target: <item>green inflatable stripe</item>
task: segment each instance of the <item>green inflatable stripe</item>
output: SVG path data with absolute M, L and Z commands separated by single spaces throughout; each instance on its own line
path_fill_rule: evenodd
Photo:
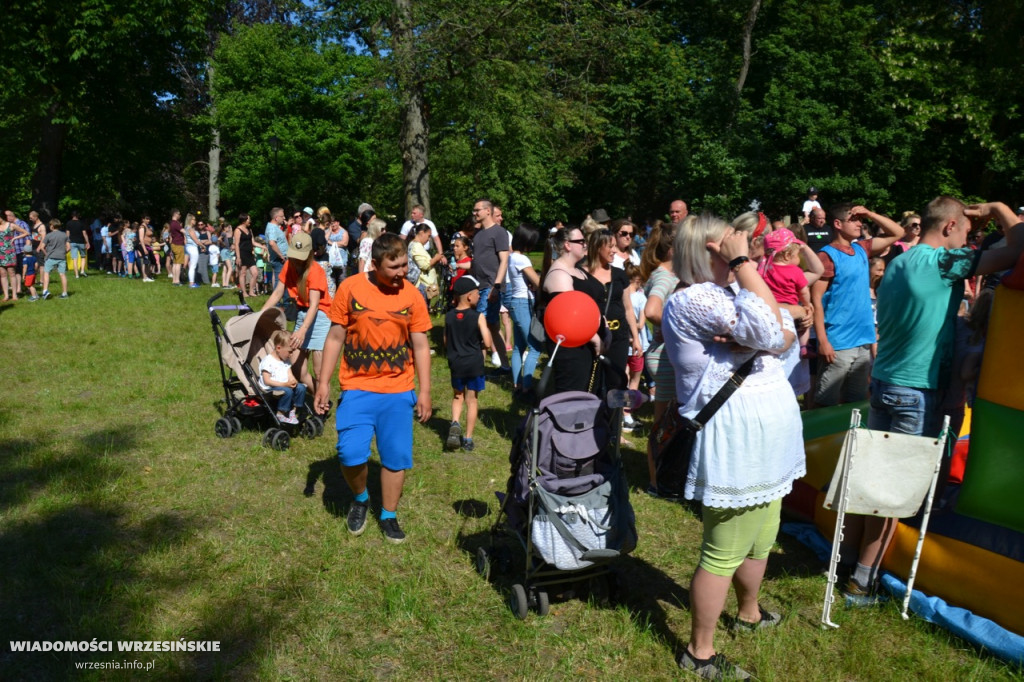
M 840 432 L 846 431 L 849 427 L 852 409 L 860 409 L 862 426 L 866 427 L 869 408 L 869 403 L 866 401 L 855 403 L 851 403 L 830 407 L 813 409 L 802 413 L 803 429 L 803 436 L 805 442 Z
M 969 453 L 956 511 L 961 514 L 1019 531 L 1024 533 L 1024 505 L 1020 504 L 1021 493 L 1024 489 L 1024 459 L 1022 455 L 1021 436 L 1024 431 L 1024 412 L 977 398 L 973 408 Z

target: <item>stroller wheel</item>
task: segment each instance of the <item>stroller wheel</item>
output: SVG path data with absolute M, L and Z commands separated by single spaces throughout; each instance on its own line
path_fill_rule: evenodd
M 278 429 L 272 427 L 266 430 L 263 435 L 262 440 L 262 445 L 265 447 L 272 447 L 272 441 L 278 430 Z
M 478 548 L 476 556 L 476 571 L 483 577 L 485 581 L 489 581 L 491 567 L 490 558 L 486 549 L 482 546 Z
M 314 425 L 316 429 L 315 437 L 320 437 L 323 433 L 325 424 L 324 419 L 319 416 L 313 415 L 309 419 Z
M 512 589 L 510 603 L 513 612 L 519 620 L 525 620 L 528 614 L 528 609 L 529 605 L 527 597 L 526 591 L 523 585 L 517 583 L 512 585 Z
M 271 443 L 273 449 L 280 451 L 284 451 L 290 448 L 290 436 L 286 431 L 278 430 L 277 431 L 272 438 Z
M 227 417 L 220 417 L 215 424 L 215 434 L 220 438 L 229 438 L 234 434 L 234 430 L 232 422 Z
M 308 439 L 314 439 L 317 435 L 317 429 L 315 424 L 313 421 L 316 417 L 311 417 L 303 421 L 300 427 L 300 435 Z
M 535 603 L 538 615 L 543 617 L 548 615 L 550 610 L 549 597 L 547 591 L 541 590 L 535 590 Z
M 242 429 L 242 425 L 240 421 L 237 417 L 230 417 L 229 419 L 231 422 L 233 427 L 233 431 L 235 434 L 240 433 Z

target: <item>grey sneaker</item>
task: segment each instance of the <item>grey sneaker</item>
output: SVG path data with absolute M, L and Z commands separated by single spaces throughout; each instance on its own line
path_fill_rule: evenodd
M 753 632 L 765 628 L 769 628 L 777 626 L 782 620 L 781 614 L 773 612 L 769 612 L 759 605 L 760 613 L 760 620 L 756 622 L 748 622 L 737 617 L 732 621 L 731 630 L 734 632 Z
M 401 529 L 396 518 L 391 518 L 380 521 L 380 525 L 387 541 L 396 544 L 403 543 L 406 539 L 406 535 Z
M 48 290 L 44 290 L 42 293 L 42 298 L 45 300 L 50 298 L 51 294 Z
M 67 299 L 69 298 L 69 294 L 65 292 L 61 294 L 60 295 L 58 298 L 63 299 Z
M 456 450 L 462 445 L 462 430 L 458 421 L 452 421 L 449 430 L 445 444 L 446 450 Z
M 685 648 L 678 661 L 679 667 L 708 680 L 744 680 L 751 679 L 750 673 L 729 662 L 722 654 L 717 653 L 707 659 L 697 659 Z
M 473 451 L 475 446 L 472 438 L 463 438 L 461 446 L 463 450 L 468 451 Z
M 368 503 L 363 503 L 354 501 L 349 510 L 347 517 L 347 527 L 349 532 L 354 536 L 359 536 L 364 532 L 368 513 Z

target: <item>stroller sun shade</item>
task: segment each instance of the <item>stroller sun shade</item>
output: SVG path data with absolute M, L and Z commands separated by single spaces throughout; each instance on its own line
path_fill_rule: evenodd
M 237 316 L 228 320 L 224 325 L 224 341 L 220 349 L 223 362 L 232 370 L 241 381 L 249 393 L 256 392 L 256 387 L 250 385 L 248 376 L 239 363 L 244 363 L 257 373 L 259 361 L 271 351 L 271 336 L 275 331 L 287 329 L 285 313 L 279 308 L 274 307 L 262 311 Z

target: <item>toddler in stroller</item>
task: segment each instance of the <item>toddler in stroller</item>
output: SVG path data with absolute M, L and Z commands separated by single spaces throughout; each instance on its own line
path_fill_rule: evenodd
M 284 312 L 277 307 L 253 313 L 242 296 L 242 292 L 238 291 L 240 306 L 216 306 L 212 304 L 224 294 L 220 292 L 207 302 L 218 352 L 226 405 L 223 416 L 218 419 L 215 426 L 216 436 L 228 438 L 241 431 L 244 422 L 264 430 L 263 444 L 279 450 L 289 449 L 293 426 L 303 437 L 314 438 L 322 434 L 324 425 L 321 418 L 313 414 L 306 403 L 305 386 L 300 383 L 285 396 L 284 387 L 262 382 L 264 360 L 275 353 L 275 338 L 285 337 L 283 344 L 287 346 L 287 325 Z M 223 310 L 233 310 L 242 313 L 222 323 L 217 313 Z

